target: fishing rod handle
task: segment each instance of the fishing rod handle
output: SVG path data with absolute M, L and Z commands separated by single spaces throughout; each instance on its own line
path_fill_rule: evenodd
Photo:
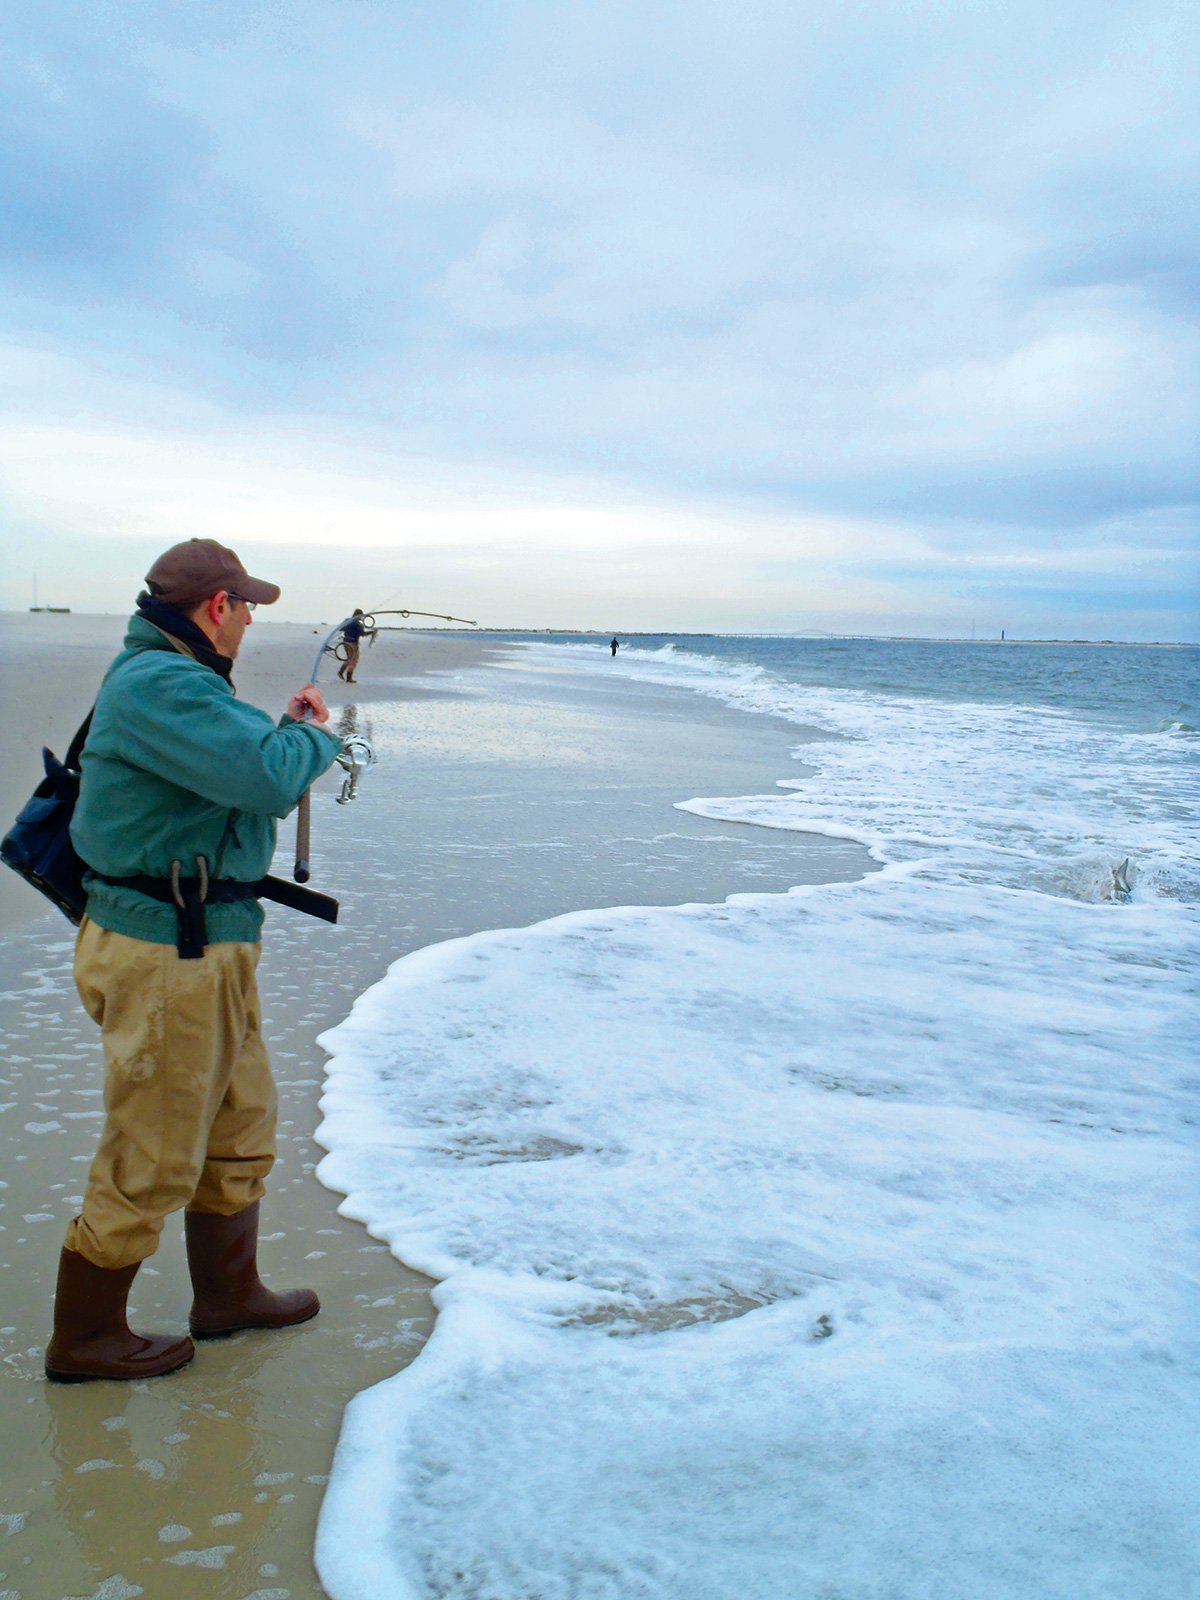
M 305 883 L 309 881 L 310 875 L 311 790 L 306 790 L 298 803 L 294 870 L 293 875 L 296 882 Z

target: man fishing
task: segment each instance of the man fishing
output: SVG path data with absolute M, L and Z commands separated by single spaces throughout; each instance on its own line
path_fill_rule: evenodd
M 373 640 L 377 630 L 367 628 L 363 620 L 365 614 L 361 608 L 356 608 L 351 617 L 342 627 L 342 639 L 347 649 L 347 655 L 338 671 L 338 677 L 344 681 L 352 684 L 356 682 L 354 673 L 359 661 L 362 636 L 367 633 Z
M 166 1215 L 184 1208 L 186 1248 L 194 1295 L 188 1323 L 195 1338 L 214 1338 L 240 1329 L 289 1327 L 317 1315 L 320 1301 L 310 1289 L 275 1295 L 261 1283 L 256 1265 L 259 1201 L 275 1157 L 276 1093 L 261 1033 L 256 977 L 263 914 L 254 892 L 270 866 L 278 822 L 340 754 L 321 694 L 310 683 L 293 695 L 280 722 L 235 698 L 230 672 L 256 605 L 276 602 L 278 586 L 250 576 L 234 553 L 210 538 L 173 546 L 151 566 L 121 652 L 103 680 L 82 757 L 80 796 L 71 831 L 86 866 L 87 908 L 76 946 L 75 978 L 84 1006 L 103 1031 L 105 1124 L 79 1215 L 70 1224 L 61 1257 L 46 1373 L 57 1381 L 155 1376 L 183 1367 L 195 1355 L 191 1338 L 131 1333 L 126 1321 L 127 1294 L 141 1262 L 155 1251 Z

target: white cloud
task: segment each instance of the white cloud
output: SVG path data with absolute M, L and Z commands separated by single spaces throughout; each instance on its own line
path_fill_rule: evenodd
M 667 97 L 658 127 L 641 114 L 615 129 L 564 98 L 494 89 L 486 102 L 442 101 L 356 113 L 355 131 L 389 155 L 395 193 L 408 203 L 459 204 L 462 245 L 429 288 L 429 302 L 463 334 L 508 335 L 473 347 L 469 362 L 443 331 L 422 342 L 414 412 L 507 451 L 616 460 L 672 478 L 698 468 L 717 485 L 789 478 L 802 499 L 804 479 L 975 462 L 1023 471 L 1047 461 L 1088 463 L 1114 451 L 1128 464 L 1179 460 L 1200 423 L 1195 376 L 1200 340 L 1194 327 L 1149 308 L 1141 291 L 1117 285 L 1041 287 L 1028 276 L 1057 221 L 1038 191 L 1062 150 L 1081 148 L 1060 125 L 1062 102 L 1114 160 L 1135 133 L 1122 118 L 1147 114 L 1154 95 L 1146 83 L 1122 84 L 1117 70 L 1131 30 L 1102 18 L 1082 51 L 1064 22 L 1049 30 L 1047 59 L 985 92 L 989 68 L 972 54 L 956 62 L 930 19 L 912 16 L 910 46 L 929 29 L 932 53 L 915 87 L 898 88 L 893 62 L 873 104 L 861 83 L 855 90 L 865 132 L 840 105 L 823 124 L 817 95 L 789 104 L 763 59 L 773 37 L 781 48 L 813 43 L 774 7 L 756 17 L 766 35 L 733 70 L 747 101 L 729 117 L 736 156 L 722 144 L 720 123 Z M 688 33 L 729 100 L 721 31 L 707 12 Z M 757 74 L 764 74 L 761 138 L 745 140 Z M 626 17 L 613 26 L 626 45 L 644 30 Z M 858 22 L 887 23 L 872 7 L 857 7 Z M 882 116 L 896 143 L 877 144 Z M 952 84 L 936 75 L 945 66 L 963 74 Z
M 0 418 L 8 524 L 22 536 L 27 561 L 64 540 L 80 555 L 57 603 L 121 608 L 155 553 L 191 536 L 216 536 L 265 568 L 277 550 L 302 578 L 288 585 L 281 613 L 296 618 L 324 615 L 331 581 L 375 592 L 387 573 L 420 583 L 446 608 L 496 619 L 589 626 L 610 614 L 627 627 L 755 627 L 882 625 L 887 614 L 916 615 L 924 593 L 955 610 L 954 585 L 1021 583 L 1034 576 L 1072 588 L 1136 572 L 1167 585 L 1189 541 L 1185 521 L 1164 517 L 1144 528 L 1117 522 L 1070 546 L 1011 546 L 998 531 L 976 527 L 970 540 L 955 540 L 943 525 L 802 511 L 742 498 L 645 491 L 609 477 L 526 472 L 500 462 L 400 453 L 385 430 L 314 428 L 306 418 L 232 416 L 161 385 L 111 380 L 66 357 L 15 346 L 0 354 L 11 380 Z M 24 603 L 21 562 L 9 576 L 8 606 Z
M 39 248 L 13 266 L 9 324 L 31 331 L 10 365 L 7 479 L 13 526 L 43 539 L 155 541 L 222 529 L 229 539 L 426 562 L 430 582 L 462 576 L 502 598 L 502 578 L 550 609 L 570 599 L 573 560 L 606 601 L 703 607 L 706 621 L 868 602 L 913 617 L 936 580 L 1038 571 L 1066 581 L 1056 544 L 1093 552 L 1101 581 L 1106 550 L 1182 550 L 1184 538 L 1152 543 L 1156 515 L 1183 500 L 1197 417 L 1197 331 L 1188 316 L 1196 211 L 1180 202 L 1191 177 L 1194 110 L 1185 91 L 1197 16 L 1169 0 L 900 6 L 865 0 L 814 8 L 761 0 L 562 7 L 535 0 L 414 16 L 383 4 L 302 0 L 290 9 L 144 9 L 120 36 L 80 23 L 59 60 L 49 19 L 34 78 L 68 87 L 76 118 L 14 117 L 27 150 L 9 166 Z M 1089 581 L 1076 562 L 1068 600 Z
M 883 552 L 900 558 L 921 547 L 911 533 L 861 519 L 791 513 L 727 501 L 643 493 L 583 474 L 537 475 L 482 461 L 474 464 L 398 453 L 384 434 L 316 432 L 302 419 L 225 417 L 177 392 L 132 382 L 110 383 L 63 357 L 17 348 L 4 363 L 23 402 L 0 413 L 0 450 L 6 463 L 5 494 L 13 520 L 78 538 L 111 537 L 115 529 L 163 544 L 207 534 L 236 542 L 359 550 L 492 550 L 519 582 L 522 561 L 530 572 L 549 555 L 594 553 L 628 562 L 637 551 L 654 560 L 700 560 L 716 592 L 729 570 L 782 549 L 814 560 L 866 559 Z M 67 414 L 53 416 L 56 395 L 71 393 Z

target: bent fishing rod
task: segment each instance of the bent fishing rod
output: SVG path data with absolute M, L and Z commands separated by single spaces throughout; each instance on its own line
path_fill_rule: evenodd
M 472 627 L 478 627 L 478 622 L 472 619 L 464 619 L 443 614 L 430 613 L 408 609 L 377 609 L 357 619 L 364 623 L 366 631 L 375 630 L 375 620 L 378 616 L 389 615 L 398 615 L 404 618 L 416 616 L 459 623 Z M 402 631 L 394 626 L 390 628 L 386 626 L 381 631 Z
M 301 797 L 297 807 L 297 823 L 293 875 L 295 881 L 302 884 L 308 882 L 311 874 L 311 787 Z M 376 757 L 370 742 L 361 736 L 355 735 L 343 742 L 342 749 L 337 758 L 337 763 L 347 767 L 349 745 L 354 742 L 359 759 L 351 770 L 351 779 L 343 789 L 343 801 L 354 798 L 359 772 L 375 762 Z M 315 688 L 324 655 L 336 649 L 336 644 L 350 623 L 358 619 L 349 616 L 331 629 L 317 652 L 309 681 Z M 305 720 L 309 716 L 306 707 Z
M 403 619 L 415 616 L 460 623 L 472 627 L 479 626 L 474 620 L 406 608 L 378 609 L 373 612 L 345 618 L 329 631 L 317 652 L 309 682 L 315 687 L 326 653 L 336 655 L 345 647 L 344 632 L 353 623 L 358 623 L 364 632 L 373 636 L 379 631 L 401 631 L 397 628 L 379 628 L 376 617 L 386 615 L 400 615 Z M 354 733 L 345 738 L 337 762 L 348 774 L 337 799 L 339 804 L 347 804 L 356 797 L 360 776 L 378 761 L 372 742 L 364 735 Z M 297 807 L 297 828 L 293 877 L 297 883 L 308 883 L 310 874 L 311 836 L 311 789 L 305 791 Z

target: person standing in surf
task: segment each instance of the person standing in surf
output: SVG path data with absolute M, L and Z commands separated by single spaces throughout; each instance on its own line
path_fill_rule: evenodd
M 278 600 L 279 586 L 250 576 L 234 552 L 211 539 L 194 539 L 172 547 L 151 566 L 121 651 L 100 688 L 81 760 L 81 783 L 70 835 L 85 868 L 87 903 L 76 944 L 74 978 L 85 1009 L 102 1030 L 105 1060 L 103 1129 L 82 1202 L 61 1251 L 46 1375 L 57 1382 L 143 1378 L 175 1371 L 195 1355 L 190 1337 L 132 1333 L 126 1321 L 126 1298 L 141 1263 L 156 1251 L 166 1216 L 184 1208 L 186 1249 L 194 1296 L 188 1322 L 195 1338 L 292 1326 L 318 1314 L 319 1297 L 307 1288 L 276 1295 L 259 1280 L 256 1258 L 260 1196 L 275 1160 L 276 1092 L 262 1035 L 256 977 L 263 913 L 255 893 L 272 860 L 278 822 L 340 754 L 322 696 L 310 683 L 291 696 L 281 721 L 235 698 L 232 667 L 255 606 Z

